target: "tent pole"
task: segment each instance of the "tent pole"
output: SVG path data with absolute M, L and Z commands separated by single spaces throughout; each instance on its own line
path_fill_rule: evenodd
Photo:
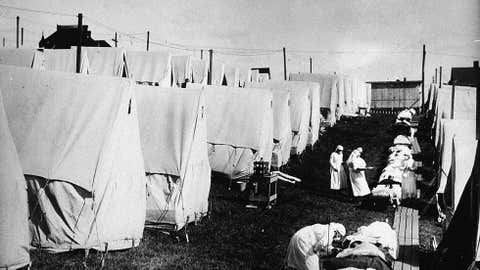
M 439 69 L 439 88 L 443 87 L 442 86 L 442 66 L 440 66 Z
M 20 20 L 19 16 L 16 16 L 16 48 L 19 48 L 19 20 Z
M 286 50 L 284 46 L 283 49 L 283 56 L 284 72 L 284 80 L 287 80 L 287 75 L 286 60 Z
M 450 119 L 454 119 L 455 100 L 455 81 L 452 81 L 452 85 L 451 100 L 451 108 Z
M 479 61 L 474 61 L 473 64 L 474 71 L 476 75 L 474 78 L 476 78 L 476 109 L 476 139 L 479 140 L 480 140 L 480 93 L 480 79 L 479 81 L 480 74 Z
M 211 85 L 212 83 L 212 76 L 213 78 L 212 74 L 213 68 L 212 70 L 213 58 L 213 51 L 211 48 L 209 51 L 209 70 L 207 80 L 208 85 Z
M 424 101 L 424 95 L 425 85 L 424 87 L 425 81 L 425 59 L 426 53 L 425 44 L 423 44 L 422 57 L 422 103 L 420 107 L 423 113 Z
M 117 32 L 115 32 L 114 39 L 113 41 L 115 42 L 115 47 L 117 47 L 118 40 L 117 37 Z
M 147 33 L 147 40 L 146 51 L 149 51 L 150 35 L 150 33 L 148 30 Z
M 312 66 L 312 57 L 310 57 L 310 72 L 311 74 L 313 69 Z
M 77 26 L 78 34 L 77 46 L 76 57 L 76 73 L 80 73 L 81 67 L 81 51 L 83 32 L 83 17 L 82 13 L 78 13 L 78 22 Z

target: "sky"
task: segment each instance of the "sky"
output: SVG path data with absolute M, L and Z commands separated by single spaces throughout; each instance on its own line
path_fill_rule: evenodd
M 282 48 L 286 47 L 287 63 L 287 72 L 308 72 L 310 56 L 313 63 L 313 73 L 339 73 L 358 77 L 367 81 L 404 79 L 421 80 L 422 44 L 426 44 L 426 81 L 431 81 L 435 67 L 443 66 L 444 71 L 443 77 L 448 80 L 451 66 L 472 66 L 472 61 L 480 59 L 480 0 L 311 0 L 208 0 L 201 1 L 187 0 L 117 0 L 113 1 L 97 0 L 70 1 L 60 0 L 0 0 L 0 35 L 7 39 L 6 47 L 15 47 L 15 16 L 20 16 L 20 25 L 25 28 L 25 47 L 35 47 L 43 31 L 46 37 L 55 31 L 56 24 L 77 24 L 76 14 L 81 12 L 94 38 L 111 40 L 115 31 L 120 32 L 118 45 L 129 50 L 146 50 L 146 31 L 150 31 L 150 50 L 171 50 L 176 54 L 193 54 L 199 58 L 201 49 L 214 49 L 214 63 L 219 62 L 244 68 L 266 66 L 271 67 L 273 79 L 283 79 L 283 59 Z M 1 5 L 60 13 L 64 15 L 28 12 L 6 8 Z M 177 50 L 166 47 L 174 44 L 191 50 Z

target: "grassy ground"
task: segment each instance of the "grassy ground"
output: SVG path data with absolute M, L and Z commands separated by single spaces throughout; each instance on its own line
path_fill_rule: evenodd
M 105 269 L 280 269 L 284 263 L 284 258 L 289 240 L 293 233 L 304 226 L 331 221 L 343 223 L 351 234 L 358 227 L 378 220 L 383 221 L 387 218 L 392 222 L 393 213 L 391 209 L 384 211 L 375 211 L 362 208 L 345 194 L 332 193 L 325 189 L 329 184 L 328 157 L 337 144 L 342 144 L 346 150 L 345 160 L 351 150 L 361 145 L 364 150 L 364 158 L 369 166 L 375 166 L 376 170 L 366 173 L 369 183 L 375 183 L 381 170 L 385 166 L 386 150 L 393 140 L 394 135 L 388 131 L 392 118 L 373 117 L 368 120 L 352 120 L 340 123 L 328 131 L 313 148 L 297 158 L 292 160 L 285 169 L 288 173 L 303 179 L 303 183 L 295 186 L 281 184 L 279 188 L 279 202 L 273 209 L 246 209 L 243 195 L 236 191 L 228 191 L 225 187 L 225 182 L 220 179 L 213 179 L 210 200 L 212 207 L 211 216 L 195 226 L 188 226 L 190 244 L 183 241 L 179 243 L 171 236 L 155 231 L 145 231 L 143 240 L 139 247 L 126 251 L 110 252 L 106 260 Z M 84 252 L 74 252 L 54 255 L 38 251 L 32 251 L 33 269 L 60 269 L 83 268 Z M 427 244 L 431 233 L 438 234 L 438 228 L 431 222 L 431 218 L 421 218 L 420 233 L 422 250 L 427 256 L 430 251 Z M 88 267 L 92 269 L 100 267 L 102 253 L 91 253 L 87 262 Z

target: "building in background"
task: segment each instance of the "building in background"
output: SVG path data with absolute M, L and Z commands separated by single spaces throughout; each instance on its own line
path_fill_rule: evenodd
M 420 107 L 421 101 L 421 88 L 422 80 L 407 81 L 405 77 L 403 81 L 399 80 L 393 81 L 378 81 L 366 82 L 371 84 L 371 109 L 380 108 L 384 108 L 399 109 L 407 107 Z
M 46 38 L 42 37 L 39 43 L 39 48 L 52 49 L 69 49 L 73 46 L 76 46 L 78 41 L 78 25 L 57 25 L 57 31 L 52 34 Z M 88 25 L 82 25 L 82 46 L 89 47 L 112 47 L 104 40 L 96 40 L 92 39 L 91 35 L 91 31 L 88 30 Z
M 450 80 L 448 84 L 452 85 L 454 84 L 460 86 L 466 86 L 475 87 L 478 85 L 479 81 L 478 75 L 476 72 L 474 67 L 452 67 L 451 72 Z

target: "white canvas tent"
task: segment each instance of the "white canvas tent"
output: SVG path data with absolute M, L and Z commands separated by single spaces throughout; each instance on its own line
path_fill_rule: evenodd
M 76 72 L 76 49 L 43 49 L 43 53 L 39 51 L 35 53 L 33 64 L 34 69 L 50 71 L 58 71 L 74 73 Z M 81 58 L 80 73 L 87 74 L 89 69 L 88 57 L 86 52 L 83 50 Z
M 246 68 L 240 68 L 239 73 L 239 77 L 240 85 L 241 87 L 245 87 L 245 85 L 251 82 L 252 71 L 250 69 Z
M 303 152 L 307 145 L 309 137 L 310 127 L 309 129 L 311 110 L 310 93 L 309 89 L 303 86 L 299 86 L 297 82 L 285 81 L 276 81 L 270 80 L 262 83 L 252 83 L 252 87 L 256 87 L 270 89 L 274 91 L 280 90 L 283 91 L 287 90 L 290 94 L 290 116 L 293 135 L 292 140 L 292 154 L 299 154 Z
M 173 56 L 172 57 L 172 67 L 173 81 L 173 85 L 176 86 L 181 87 L 187 80 L 191 78 L 192 69 L 191 62 L 191 56 L 189 55 L 175 55 Z
M 455 155 L 462 152 L 457 151 L 453 151 L 454 138 L 460 141 L 473 141 L 475 137 L 475 120 L 459 120 L 441 119 L 440 124 L 441 128 L 439 137 L 440 137 L 438 152 L 440 153 L 439 174 L 438 178 L 439 184 L 437 192 L 443 194 L 448 184 L 452 187 L 457 185 L 455 178 L 450 177 L 450 181 L 448 181 L 453 162 L 456 158 Z M 452 194 L 455 198 L 455 193 Z M 461 173 L 458 170 L 457 173 Z
M 211 170 L 208 159 L 207 140 L 207 130 L 205 98 L 202 89 L 180 89 L 135 85 L 138 108 L 140 133 L 145 164 L 147 188 L 147 201 L 146 222 L 147 226 L 167 228 L 177 230 L 183 227 L 186 223 L 197 221 L 208 212 L 208 198 L 210 187 Z
M 3 99 L 0 91 L 0 181 L 1 185 L 0 192 L 0 269 L 16 269 L 24 267 L 30 264 L 29 249 L 30 236 L 28 226 L 28 213 L 26 183 L 23 174 L 15 145 L 9 129 L 6 115 L 3 106 Z
M 337 85 L 344 82 L 343 80 L 339 80 L 338 76 L 334 75 L 325 74 L 307 73 L 292 73 L 288 76 L 290 81 L 307 81 L 316 82 L 320 84 L 320 108 L 328 108 L 330 111 L 327 120 L 333 124 L 335 121 L 335 112 L 337 107 L 338 101 L 339 90 L 337 89 L 342 86 Z
M 212 79 L 211 84 L 214 85 L 221 86 L 223 82 L 223 80 L 225 76 L 225 66 L 223 63 L 216 61 L 218 62 L 214 62 L 212 68 Z
M 138 245 L 142 236 L 145 218 L 145 173 L 138 129 L 137 110 L 132 88 L 132 81 L 113 77 L 89 76 L 59 72 L 39 72 L 29 69 L 0 66 L 0 85 L 11 132 L 18 151 L 20 162 L 27 180 L 31 223 L 32 245 L 54 252 L 93 248 L 112 250 L 130 248 Z
M 279 167 L 287 163 L 289 159 L 292 145 L 292 138 L 293 134 L 290 113 L 290 92 L 287 90 L 278 89 L 274 91 L 269 89 L 264 89 L 272 92 L 273 96 L 273 132 L 274 146 L 272 156 L 272 167 Z M 262 87 L 262 85 L 252 83 L 248 83 L 246 86 L 250 88 Z
M 314 145 L 317 140 L 318 140 L 320 124 L 320 83 L 310 82 L 291 81 L 289 84 L 292 84 L 294 91 L 299 91 L 296 89 L 304 88 L 308 89 L 309 93 L 310 109 L 309 132 L 309 138 L 307 142 L 308 145 Z
M 475 268 L 475 263 L 480 261 L 480 188 L 477 181 L 480 177 L 480 156 L 479 149 L 471 147 L 470 152 L 476 152 L 472 155 L 474 162 L 472 168 L 466 171 L 468 181 L 464 184 L 464 189 L 458 202 L 456 210 L 443 237 L 436 251 L 437 255 L 435 262 L 432 266 L 436 269 L 471 269 Z
M 192 83 L 202 84 L 203 85 L 207 85 L 208 75 L 208 63 L 206 60 L 202 60 L 193 58 L 191 59 L 192 75 Z
M 125 60 L 125 50 L 121 48 L 99 47 L 82 47 L 82 54 L 84 51 L 87 55 L 89 67 L 88 74 L 120 77 L 124 76 Z
M 475 119 L 476 95 L 476 89 L 472 87 L 466 87 L 456 86 L 455 89 L 454 108 L 453 119 Z M 451 101 L 452 86 L 443 86 L 437 90 L 437 93 L 434 124 L 435 135 L 434 142 L 438 151 L 439 147 L 441 128 L 441 119 L 450 119 L 452 115 L 451 114 L 451 110 L 452 106 Z
M 273 95 L 273 111 L 274 115 L 273 132 L 273 138 L 276 142 L 273 151 L 272 162 L 272 166 L 277 167 L 284 165 L 288 162 L 290 155 L 292 140 L 292 131 L 290 113 L 290 93 L 286 90 L 275 90 L 277 91 L 272 91 Z M 276 158 L 276 162 L 273 161 L 274 156 Z
M 343 75 L 336 75 L 308 73 L 291 73 L 289 77 L 291 81 L 310 81 L 320 83 L 320 108 L 328 108 L 330 112 L 327 119 L 331 124 L 335 123 L 337 117 L 344 114 L 351 115 L 356 114 L 358 107 L 366 107 L 368 112 L 370 107 L 371 97 L 371 85 L 367 85 L 359 79 Z M 338 110 L 339 115 L 335 116 Z
M 440 136 L 440 141 L 438 151 L 440 153 L 439 172 L 439 187 L 436 193 L 444 193 L 446 186 L 448 177 L 452 166 L 452 162 L 454 158 L 453 145 L 454 138 L 461 139 L 468 139 L 473 140 L 475 136 L 475 120 L 461 120 L 441 119 L 440 124 L 441 128 L 439 138 Z
M 207 106 L 207 138 L 209 150 L 209 161 L 213 171 L 222 173 L 233 180 L 253 173 L 253 162 L 262 159 L 270 163 L 273 147 L 273 114 L 272 101 L 273 97 L 271 92 L 262 89 L 244 88 L 238 88 L 219 86 L 212 86 L 204 86 Z M 198 85 L 193 84 L 189 84 L 188 87 L 198 87 Z
M 239 75 L 240 76 L 239 71 L 240 73 L 239 69 L 233 66 L 227 65 L 226 64 L 224 68 L 225 78 L 227 86 L 234 87 L 239 87 L 240 81 Z
M 463 191 L 467 182 L 473 167 L 475 159 L 475 150 L 477 147 L 477 140 L 473 138 L 454 137 L 453 142 L 451 174 L 451 178 L 453 189 L 453 206 L 454 210 L 456 209 Z
M 7 49 L 4 48 L 0 49 L 0 64 L 3 65 L 10 65 L 24 67 L 32 67 L 34 57 L 36 50 L 37 49 L 25 49 L 21 48 L 13 49 Z
M 146 52 L 140 51 L 127 51 L 126 56 L 127 76 L 134 79 L 136 82 L 145 83 L 156 85 L 163 87 L 168 87 L 172 86 L 172 75 L 171 54 L 167 52 L 153 51 Z

